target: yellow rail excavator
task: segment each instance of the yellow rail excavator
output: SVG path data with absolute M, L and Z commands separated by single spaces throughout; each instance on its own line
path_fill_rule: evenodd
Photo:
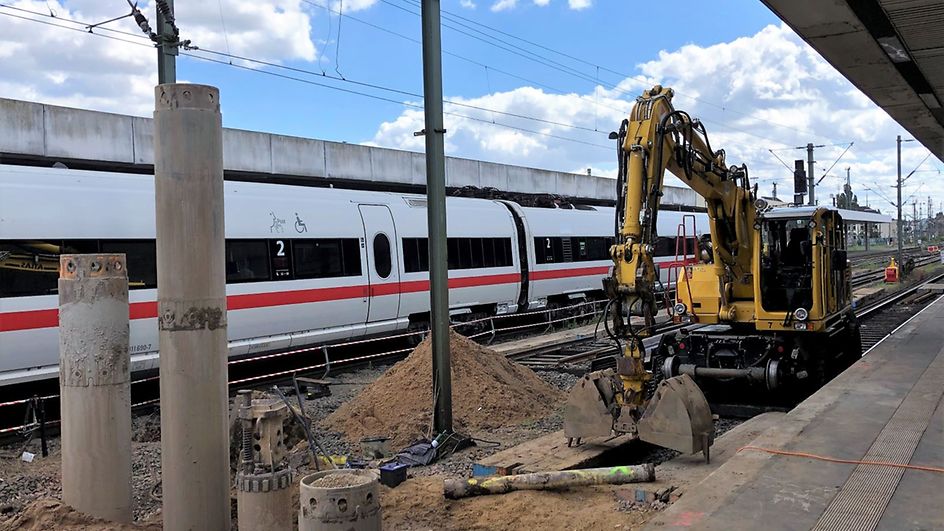
M 703 124 L 672 105 L 673 90 L 658 85 L 639 96 L 630 115 L 610 137 L 617 142 L 618 158 L 616 244 L 610 249 L 614 265 L 611 276 L 604 280 L 604 290 L 609 300 L 602 318 L 621 351 L 615 368 L 592 372 L 580 379 L 570 393 L 565 411 L 564 433 L 571 445 L 587 438 L 632 433 L 643 441 L 688 453 L 704 452 L 707 459 L 714 434 L 712 414 L 704 393 L 735 389 L 739 392 L 797 396 L 812 391 L 860 357 L 859 329 L 852 309 L 851 274 L 847 264 L 844 223 L 837 210 L 823 207 L 770 207 L 751 186 L 746 165 L 727 165 L 724 150 L 712 150 Z M 662 334 L 647 357 L 646 339 L 653 335 L 658 305 L 659 272 L 652 258 L 665 170 L 669 171 L 705 199 L 711 236 L 696 264 L 685 264 L 667 311 L 675 322 L 684 325 L 679 331 Z

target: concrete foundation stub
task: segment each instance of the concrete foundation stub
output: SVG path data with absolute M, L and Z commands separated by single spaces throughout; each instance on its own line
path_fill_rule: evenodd
M 125 254 L 67 254 L 60 257 L 59 302 L 60 373 L 62 467 L 62 498 L 65 503 L 86 514 L 116 522 L 130 522 L 132 517 L 131 454 L 131 420 L 128 286 Z

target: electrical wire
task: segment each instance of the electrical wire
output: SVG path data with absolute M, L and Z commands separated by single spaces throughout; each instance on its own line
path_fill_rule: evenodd
M 915 465 L 882 461 L 844 459 L 803 452 L 779 450 L 750 445 L 746 445 L 737 450 L 738 453 L 745 450 L 760 451 L 775 455 L 806 458 L 829 462 L 845 464 L 882 466 L 939 473 L 944 473 L 944 467 L 940 467 L 921 465 Z
M 560 70 L 567 73 L 575 73 L 581 78 L 591 82 L 595 81 L 592 77 L 575 70 L 568 66 L 494 36 L 473 28 L 458 21 L 461 20 L 528 44 L 594 68 L 599 69 L 635 82 L 646 88 L 651 87 L 651 81 L 641 76 L 621 72 L 549 47 L 452 12 L 447 10 L 441 10 L 443 19 L 451 23 L 456 24 L 519 50 L 560 66 Z M 820 138 L 826 138 L 812 131 L 805 130 L 779 123 L 763 118 L 697 97 L 682 93 L 675 92 L 680 96 L 717 108 L 722 111 L 735 113 L 746 117 L 765 122 L 771 125 Z M 443 26 L 496 47 L 503 48 L 482 38 L 476 37 L 449 25 L 444 22 Z M 379 0 L 382 2 L 417 16 L 421 14 L 393 4 L 388 0 Z M 418 0 L 400 0 L 406 4 L 416 8 L 420 6 Z M 611 89 L 626 93 L 613 84 L 607 84 Z
M 441 53 L 445 56 L 449 56 L 476 66 L 485 68 L 494 72 L 516 79 L 561 95 L 574 95 L 595 105 L 625 114 L 630 113 L 629 108 L 620 108 L 601 103 L 587 95 L 579 94 L 552 86 L 542 82 L 519 75 L 450 51 L 444 48 Z M 422 45 L 422 41 L 410 36 L 370 22 L 349 14 L 342 14 L 338 11 L 332 10 L 329 6 L 320 4 L 311 0 L 301 0 L 305 3 L 349 19 L 372 28 L 418 45 Z
M 846 148 L 842 152 L 833 163 L 820 178 L 816 183 L 817 187 L 822 181 L 849 150 L 853 146 L 854 142 L 850 142 Z
M 217 60 L 190 52 L 181 52 L 180 55 L 249 71 L 304 83 L 350 94 L 422 110 L 424 106 L 367 93 L 274 72 L 252 68 L 227 61 Z M 609 150 L 610 146 L 559 135 L 453 112 L 444 112 L 445 115 L 500 127 L 520 132 Z M 416 94 L 374 84 L 335 77 L 315 72 L 222 52 L 207 50 L 200 50 L 234 59 L 266 65 L 330 79 L 414 97 L 421 97 Z M 154 46 L 143 40 L 133 41 L 119 38 L 101 33 L 90 33 L 81 28 L 71 27 L 9 13 L 0 12 L 0 14 L 28 21 L 40 23 L 54 27 L 71 30 L 118 41 L 152 48 Z M 453 105 L 506 115 L 512 117 L 560 126 L 581 129 L 596 133 L 591 129 L 564 123 L 495 110 L 464 103 L 443 100 Z M 87 26 L 82 22 L 56 17 L 57 20 Z M 39 16 L 50 17 L 46 14 L 13 8 Z M 0 4 L 0 8 L 10 8 L 5 4 Z M 118 33 L 133 34 L 118 31 Z

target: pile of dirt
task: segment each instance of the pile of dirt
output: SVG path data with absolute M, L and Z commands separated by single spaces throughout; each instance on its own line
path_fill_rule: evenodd
M 639 529 L 659 510 L 648 504 L 638 506 L 630 502 L 635 499 L 635 486 L 598 485 L 581 487 L 568 490 L 538 491 L 517 491 L 495 496 L 484 496 L 455 500 L 445 499 L 443 495 L 443 477 L 412 478 L 393 489 L 381 486 L 383 528 L 401 531 L 439 530 L 446 531 L 484 531 L 534 529 L 556 529 L 567 530 L 590 529 L 617 531 L 622 530 Z
M 454 424 L 456 429 L 463 432 L 502 427 L 545 417 L 557 409 L 564 399 L 564 393 L 548 384 L 532 371 L 508 360 L 504 356 L 450 331 L 450 342 Z M 428 336 L 407 358 L 394 366 L 352 400 L 344 404 L 324 420 L 325 427 L 342 433 L 353 442 L 369 436 L 390 436 L 390 448 L 401 448 L 419 438 L 428 436 L 430 431 L 432 402 L 432 356 L 430 340 Z
M 0 523 L 0 530 L 43 531 L 74 531 L 92 529 L 104 531 L 120 531 L 161 530 L 160 522 L 138 525 L 113 523 L 81 513 L 55 499 L 41 499 L 31 503 L 19 514 L 11 520 Z
M 328 489 L 353 487 L 363 485 L 372 481 L 372 479 L 355 473 L 340 472 L 338 473 L 328 474 L 308 484 L 312 487 Z

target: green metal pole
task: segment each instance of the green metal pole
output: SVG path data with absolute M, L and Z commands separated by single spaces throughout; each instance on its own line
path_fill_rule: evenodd
M 430 279 L 430 292 L 433 389 L 433 424 L 436 434 L 452 432 L 452 397 L 449 344 L 449 317 L 445 186 L 445 168 L 442 88 L 440 0 L 422 0 L 422 37 L 424 84 L 425 131 Z
M 176 83 L 176 57 L 179 51 L 177 47 L 177 36 L 174 31 L 174 24 L 168 22 L 173 22 L 173 11 L 174 7 L 173 0 L 164 0 L 156 5 L 157 15 L 155 29 L 161 43 L 157 46 L 158 68 L 158 84 Z M 165 10 L 170 14 L 170 21 L 168 21 Z

